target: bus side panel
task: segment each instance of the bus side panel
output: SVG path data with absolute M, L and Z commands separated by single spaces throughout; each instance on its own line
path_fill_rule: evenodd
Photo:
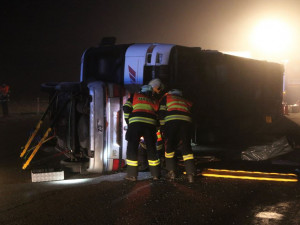
M 104 158 L 105 134 L 105 93 L 104 86 L 102 82 L 93 82 L 88 84 L 89 92 L 92 99 L 90 106 L 90 150 L 93 154 L 93 158 L 90 158 L 90 162 L 88 170 L 89 172 L 93 172 L 102 173 L 105 169 L 104 163 L 107 159 Z
M 170 88 L 181 88 L 185 96 L 194 102 L 193 113 L 193 117 L 194 125 L 197 131 L 195 135 L 198 143 L 211 144 L 235 144 L 244 140 L 256 139 L 253 135 L 256 131 L 267 123 L 267 118 L 275 119 L 279 117 L 282 110 L 280 105 L 281 99 L 283 71 L 281 66 L 278 64 L 226 55 L 219 52 L 209 51 L 202 51 L 196 48 L 176 47 L 172 49 L 170 57 Z M 269 96 L 276 96 L 275 99 Z
M 107 171 L 112 171 L 113 167 L 114 160 L 118 160 L 119 159 L 120 149 L 120 136 L 119 138 L 120 130 L 119 132 L 120 127 L 119 120 L 121 106 L 120 108 L 120 98 L 118 97 L 111 97 L 113 98 L 108 98 L 108 101 L 106 109 L 107 119 L 107 146 L 106 146 L 108 150 L 107 156 L 108 162 L 107 167 Z
M 127 141 L 125 140 L 126 128 L 126 124 L 123 111 L 123 106 L 127 100 L 129 93 L 124 89 L 125 88 L 115 84 L 107 84 L 107 93 L 106 116 L 106 144 L 104 152 L 105 156 L 107 160 L 106 167 L 106 171 L 112 171 L 117 170 L 124 165 L 126 157 Z

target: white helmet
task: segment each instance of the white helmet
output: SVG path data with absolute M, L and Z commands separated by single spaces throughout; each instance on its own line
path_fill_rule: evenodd
M 151 86 L 152 85 L 144 85 L 141 87 L 141 91 L 139 92 L 144 93 L 151 92 L 151 94 L 153 90 Z
M 182 91 L 178 89 L 173 89 L 171 90 L 167 93 L 179 96 L 182 96 Z
M 149 85 L 151 85 L 153 89 L 154 92 L 156 93 L 160 93 L 164 88 L 164 86 L 160 79 L 156 78 L 154 79 L 152 79 L 149 83 Z

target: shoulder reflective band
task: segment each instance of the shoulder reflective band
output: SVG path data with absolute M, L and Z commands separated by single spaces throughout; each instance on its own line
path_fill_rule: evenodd
M 178 100 L 172 100 L 167 103 L 167 108 L 168 110 L 172 108 L 182 108 L 187 110 L 188 111 L 187 105 L 186 102 Z
M 194 158 L 193 154 L 189 154 L 187 155 L 183 155 L 183 160 L 185 161 L 189 160 L 194 159 Z
M 175 152 L 173 152 L 169 153 L 165 152 L 165 157 L 168 158 L 173 158 L 175 154 Z
M 156 125 L 156 120 L 151 118 L 141 117 L 133 117 L 129 119 L 129 124 L 133 123 L 134 122 L 141 122 L 150 124 L 155 125 Z
M 128 165 L 131 166 L 138 166 L 138 161 L 134 161 L 126 159 Z
M 160 160 L 148 160 L 149 166 L 158 166 L 160 164 Z
M 128 119 L 130 114 L 131 113 L 124 113 L 125 120 L 126 119 Z
M 149 104 L 139 103 L 138 103 L 134 105 L 133 108 L 133 112 L 140 110 L 154 111 L 153 107 Z
M 184 101 L 176 100 L 172 100 L 170 101 L 166 104 L 168 108 L 173 105 L 186 105 Z
M 171 116 L 166 116 L 165 118 L 165 122 L 167 122 L 173 120 L 182 120 L 190 122 L 192 121 L 191 118 L 191 117 L 183 115 L 169 115 Z
M 131 108 L 132 108 L 132 103 L 129 101 L 128 101 L 123 105 Z
M 187 112 L 189 112 L 188 108 L 186 106 L 178 105 L 170 105 L 172 106 L 168 107 L 168 111 L 177 110 Z

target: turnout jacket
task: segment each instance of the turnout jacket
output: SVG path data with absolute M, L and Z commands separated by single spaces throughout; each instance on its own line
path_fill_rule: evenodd
M 159 112 L 160 125 L 163 126 L 166 122 L 174 120 L 179 120 L 183 121 L 192 122 L 191 113 L 192 102 L 191 102 L 180 96 L 167 93 L 162 97 L 160 101 Z
M 127 124 L 130 124 L 136 122 L 140 122 L 153 125 L 156 126 L 157 124 L 157 112 L 159 108 L 159 104 L 157 101 L 142 93 L 134 93 L 134 94 L 130 96 L 130 97 L 124 105 L 123 108 L 125 120 Z

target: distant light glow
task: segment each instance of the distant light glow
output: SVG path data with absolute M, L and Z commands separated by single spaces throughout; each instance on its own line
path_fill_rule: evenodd
M 290 28 L 287 24 L 282 21 L 275 19 L 267 19 L 269 20 L 264 20 L 262 21 L 254 28 L 252 36 L 252 40 L 254 47 L 265 53 L 280 53 L 284 51 L 288 51 L 291 46 L 292 37 L 292 33 Z
M 225 54 L 229 54 L 230 55 L 242 57 L 247 58 L 252 58 L 252 56 L 250 52 L 246 51 L 242 52 L 238 52 L 232 51 L 233 52 L 229 51 L 231 52 L 222 52 Z

